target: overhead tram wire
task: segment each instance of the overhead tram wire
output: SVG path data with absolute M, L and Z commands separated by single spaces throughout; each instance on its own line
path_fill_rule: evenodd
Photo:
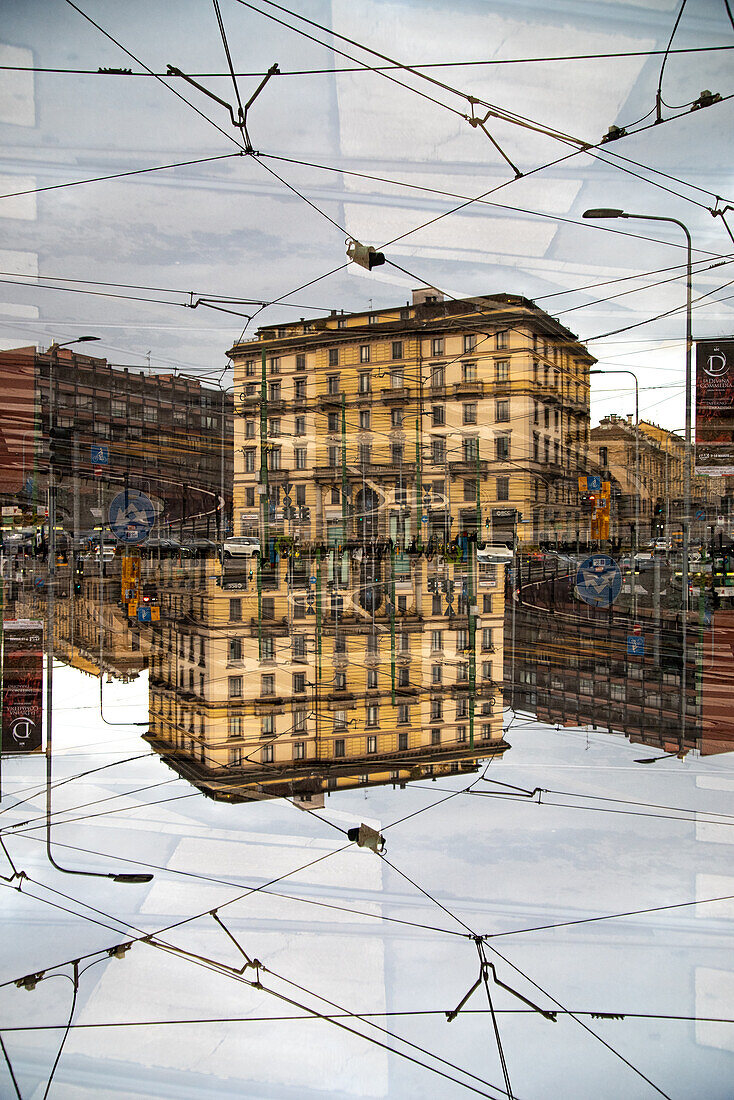
M 214 155 L 146 168 L 122 171 L 85 179 L 69 181 L 63 183 L 40 186 L 19 191 L 0 194 L 0 200 L 34 194 L 86 185 L 87 184 L 163 171 L 174 168 L 214 162 L 244 156 L 245 150 L 239 152 Z
M 231 134 L 226 131 L 184 96 L 174 87 L 161 77 L 157 76 L 150 68 L 87 14 L 72 0 L 63 0 L 65 2 L 100 32 L 104 36 L 144 69 L 149 75 L 154 77 L 159 83 L 189 107 L 202 119 L 207 122 L 228 140 L 237 146 L 244 154 L 246 151 L 244 145 Z
M 603 157 L 593 153 L 593 149 L 598 149 L 604 142 L 592 144 L 559 132 L 501 108 L 495 106 L 460 90 L 419 72 L 414 72 L 413 75 L 419 76 L 433 84 L 438 86 L 464 99 L 472 104 L 478 103 L 489 108 L 493 118 L 521 126 L 561 141 L 565 144 L 571 144 L 579 147 L 570 155 L 574 155 L 578 152 L 586 152 L 607 164 Z M 391 59 L 370 47 L 339 34 L 331 29 L 327 28 L 276 3 L 272 0 L 260 0 L 270 7 L 274 7 L 316 28 L 356 46 L 366 52 L 388 61 L 395 62 Z M 264 12 L 245 0 L 237 0 L 237 2 L 282 25 L 307 38 L 331 50 L 344 56 L 349 56 L 338 50 L 332 45 L 321 41 L 299 28 L 286 23 L 270 13 Z M 391 77 L 387 77 L 402 86 L 425 98 L 431 99 L 434 103 L 438 102 L 433 97 L 427 96 L 415 88 Z M 671 189 L 644 177 L 639 178 L 670 193 Z M 554 161 L 519 175 L 530 175 L 544 167 L 548 167 L 560 161 Z M 439 104 L 448 110 L 468 120 L 468 116 L 465 115 L 446 104 Z M 675 192 L 671 192 L 679 197 L 698 205 L 704 205 L 689 197 Z M 648 171 L 655 173 L 656 170 L 629 160 L 638 167 L 644 167 Z M 369 66 L 365 66 L 379 75 L 388 76 Z M 410 66 L 401 66 L 407 72 L 413 72 Z M 620 169 L 634 175 L 638 175 L 628 169 Z M 516 181 L 510 179 L 503 186 Z M 708 192 L 712 197 L 716 198 L 713 192 Z M 564 157 L 559 160 L 569 159 Z M 680 181 L 685 186 L 685 181 Z M 490 138 L 495 145 L 494 139 Z
M 409 68 L 414 70 L 445 68 L 496 67 L 506 65 L 545 64 L 559 62 L 594 60 L 611 60 L 624 58 L 661 56 L 667 51 L 657 50 L 643 51 L 627 51 L 507 58 L 481 59 L 466 61 L 451 61 L 410 63 Z M 166 72 L 110 72 L 100 68 L 86 69 L 34 66 L 0 65 L 0 71 L 15 71 L 66 75 L 121 76 L 137 78 L 164 77 Z M 319 69 L 283 70 L 277 75 L 283 76 L 330 75 L 348 72 L 361 73 L 371 71 L 362 64 L 348 67 L 328 67 Z M 710 53 L 734 50 L 734 46 L 713 45 L 700 47 L 676 48 L 668 51 L 668 55 Z M 229 72 L 210 71 L 195 72 L 188 75 L 198 78 L 229 78 Z M 240 71 L 234 73 L 237 78 L 261 78 L 266 75 L 266 71 Z M 403 70 L 405 65 L 396 63 L 392 65 L 373 66 L 374 70 Z
M 515 213 L 526 214 L 559 223 L 582 226 L 591 224 L 578 219 L 568 218 L 546 212 L 509 204 L 493 202 L 482 196 L 473 197 L 437 188 L 412 183 L 406 180 L 401 180 L 346 168 L 336 165 L 331 166 L 316 162 L 260 152 L 256 158 L 262 160 L 275 160 L 299 165 L 338 174 L 360 178 L 437 196 L 465 200 L 466 206 L 476 204 Z M 634 232 L 593 225 L 592 228 L 604 228 L 608 231 L 638 239 L 647 240 L 654 243 L 660 243 L 660 238 Z M 381 247 L 385 247 L 403 238 L 397 238 Z M 719 253 L 704 253 L 707 255 L 719 257 Z M 686 265 L 680 265 L 684 271 Z M 704 252 L 700 248 L 695 251 Z

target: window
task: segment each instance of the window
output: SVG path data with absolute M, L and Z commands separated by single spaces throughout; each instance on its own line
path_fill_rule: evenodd
M 466 742 L 467 738 L 467 732 L 465 726 L 458 726 L 456 732 L 456 738 L 457 742 Z
M 492 662 L 486 661 L 482 663 L 482 681 L 492 681 Z
M 345 740 L 342 738 L 337 738 L 334 742 L 334 757 L 345 757 Z
M 237 598 L 230 598 L 229 603 L 229 619 L 232 621 L 242 621 L 242 603 L 241 598 Z
M 393 341 L 391 349 L 391 358 L 394 360 L 399 360 L 403 358 L 403 341 Z
M 431 343 L 431 354 L 434 356 L 442 356 L 444 353 L 444 339 L 439 337 L 437 338 L 432 338 Z
M 307 448 L 295 448 L 294 452 L 295 462 L 295 468 L 298 470 L 305 470 L 307 467 Z
M 327 378 L 327 391 L 329 395 L 337 395 L 340 391 L 339 387 L 340 381 L 340 375 L 329 375 Z
M 297 741 L 293 743 L 293 758 L 296 760 L 303 760 L 305 757 L 305 742 L 301 741 Z
M 240 638 L 230 638 L 228 646 L 228 658 L 230 662 L 237 662 L 242 660 L 242 642 Z
M 509 477 L 498 477 L 496 480 L 496 497 L 498 501 L 506 501 L 510 499 L 509 488 Z
M 360 410 L 359 415 L 359 426 L 361 430 L 369 430 L 371 426 L 371 415 L 370 410 Z
M 246 420 L 245 423 L 245 438 L 249 439 L 253 439 L 255 436 L 255 422 L 252 420 Z
M 402 389 L 404 386 L 404 373 L 402 368 L 400 368 L 391 370 L 390 376 L 391 386 L 392 389 Z
M 329 467 L 335 467 L 339 465 L 339 447 L 331 445 L 327 449 L 327 459 Z
M 239 767 L 242 763 L 242 748 L 238 746 L 229 748 L 228 761 L 230 767 Z
M 337 328 L 342 329 L 347 328 L 347 320 L 344 316 L 337 319 Z
M 375 705 L 368 705 L 366 709 L 366 726 L 373 727 L 378 725 L 378 707 Z
M 339 365 L 339 348 L 330 348 L 328 351 L 328 366 L 335 366 Z
M 436 684 L 440 684 L 442 681 L 442 665 L 438 664 L 434 664 L 432 667 L 432 683 Z
M 431 633 L 431 647 L 432 651 L 443 651 L 443 630 L 433 630 Z
M 400 724 L 408 724 L 410 720 L 409 705 L 405 704 L 399 704 L 397 710 L 397 722 Z
M 369 314 L 367 320 L 368 320 L 368 324 L 376 324 L 378 320 L 378 319 L 377 315 L 373 314 Z
M 371 445 L 367 444 L 359 444 L 358 449 L 358 462 L 363 465 L 371 463 Z
M 305 417 L 301 416 L 296 416 L 294 423 L 294 431 L 296 436 L 302 436 L 306 434 L 306 421 Z
M 341 490 L 337 487 L 332 487 L 330 490 L 330 498 L 329 503 L 332 505 L 336 505 L 340 504 L 341 498 Z
M 304 619 L 306 616 L 306 607 L 305 600 L 301 597 L 294 597 L 293 602 L 293 619 Z
M 306 486 L 303 484 L 299 484 L 295 486 L 296 494 L 296 503 L 298 506 L 302 506 L 306 504 Z
M 368 394 L 371 390 L 371 374 L 368 372 L 360 372 L 358 382 L 359 394 Z
M 245 364 L 245 373 L 247 377 L 254 377 L 256 369 L 256 364 L 255 360 L 247 360 Z
M 301 694 L 305 692 L 306 688 L 306 673 L 294 673 L 292 681 L 294 694 Z
M 273 470 L 279 470 L 281 467 L 281 452 L 280 448 L 274 448 L 268 451 L 268 469 Z
M 367 688 L 374 691 L 378 686 L 378 677 L 377 670 L 373 669 L 369 669 L 367 672 Z
M 506 435 L 500 435 L 495 438 L 495 449 L 496 459 L 501 461 L 510 459 L 510 437 Z
M 391 411 L 391 427 L 395 429 L 398 428 L 402 428 L 403 424 L 403 408 L 393 408 Z
M 273 763 L 273 748 L 272 744 L 270 745 L 264 745 L 261 750 L 261 763 Z
M 470 361 L 462 363 L 462 382 L 467 383 L 475 383 L 477 379 L 476 362 L 474 361 Z
M 478 458 L 479 450 L 479 442 L 477 437 L 470 437 L 463 440 L 463 458 L 464 462 L 474 461 Z
M 431 699 L 431 721 L 434 721 L 442 719 L 442 699 Z
M 242 676 L 230 676 L 228 679 L 228 693 L 230 698 L 237 698 L 242 697 Z
M 126 417 L 126 400 L 112 399 L 111 404 L 111 415 L 114 417 Z
M 456 676 L 457 682 L 467 682 L 469 678 L 469 667 L 467 662 L 459 662 L 457 665 L 457 674 Z M 458 703 L 457 708 L 458 710 Z
M 274 418 L 269 421 L 268 431 L 269 437 L 279 437 L 281 433 L 281 422 L 279 418 Z
M 533 460 L 537 463 L 539 460 L 539 448 L 540 438 L 537 433 L 533 433 Z M 535 497 L 537 501 L 538 493 L 537 494 L 538 485 L 537 480 L 535 483 Z
M 509 348 L 509 332 L 506 330 L 502 331 L 498 331 L 495 336 L 495 346 L 497 350 L 503 350 Z
M 231 715 L 228 719 L 228 734 L 230 738 L 241 737 L 243 733 L 243 720 L 241 715 Z
M 306 645 L 306 636 L 302 634 L 297 634 L 293 636 L 293 651 L 294 657 L 305 657 L 307 652 Z
M 328 432 L 339 432 L 339 412 L 329 412 L 327 422 Z
M 608 448 L 605 446 L 601 446 L 599 449 L 599 461 L 602 466 L 606 468 L 608 465 Z
M 254 472 L 255 468 L 255 450 L 245 450 L 244 455 L 244 466 L 245 472 Z
M 463 498 L 464 502 L 474 502 L 476 499 L 476 493 L 477 483 L 476 479 L 464 479 L 463 484 Z
M 431 460 L 432 464 L 443 464 L 445 461 L 445 439 L 442 437 L 432 437 L 431 442 Z
M 431 387 L 435 389 L 441 389 L 445 387 L 445 368 L 441 365 L 431 365 Z
M 481 740 L 491 740 L 492 734 L 491 726 L 489 723 L 481 724 Z
M 359 357 L 361 362 L 365 363 L 370 362 L 370 345 L 361 345 L 359 349 L 360 353 Z
M 300 708 L 293 710 L 293 731 L 297 733 L 302 732 L 306 730 L 307 716 L 307 710 Z
M 410 687 L 409 673 L 409 669 L 406 667 L 401 667 L 398 672 L 398 687 Z
M 391 444 L 391 463 L 398 465 L 402 463 L 404 459 L 404 448 L 403 444 Z
M 463 424 L 467 425 L 472 424 L 472 425 L 477 423 L 477 404 L 463 404 Z
M 434 747 L 440 745 L 441 741 L 441 733 L 440 729 L 431 730 L 431 743 Z
M 475 334 L 465 334 L 463 337 L 463 350 L 465 354 L 473 352 L 475 350 L 477 342 L 477 338 Z
M 275 678 L 274 674 L 268 674 L 261 677 L 261 695 L 273 695 L 275 691 Z
M 245 488 L 246 507 L 254 507 L 255 503 L 255 493 L 254 488 L 250 487 Z
M 265 619 L 271 620 L 275 618 L 275 602 L 274 597 L 263 597 L 261 605 L 262 618 Z
M 279 402 L 281 399 L 281 386 L 279 382 L 269 384 L 269 392 L 268 396 L 270 402 Z
M 261 641 L 261 660 L 272 660 L 274 657 L 274 638 L 271 636 L 264 636 Z
M 456 701 L 456 718 L 458 719 L 467 717 L 468 711 L 468 701 L 466 697 L 459 697 Z
M 366 651 L 367 655 L 377 655 L 379 652 L 379 637 L 375 634 L 371 634 L 367 636 L 366 645 Z
M 445 409 L 443 406 L 435 405 L 432 408 L 432 426 L 443 426 L 445 423 Z
M 510 422 L 510 404 L 509 400 L 500 400 L 496 402 L 495 413 L 496 422 Z
M 509 360 L 497 360 L 495 363 L 495 381 L 498 383 L 504 383 L 509 381 Z
M 400 732 L 398 735 L 398 751 L 407 751 L 409 746 L 408 741 L 408 732 Z
M 158 416 L 158 410 L 156 406 L 152 405 L 146 405 L 143 410 L 144 414 L 144 419 L 146 422 L 153 423 L 157 422 Z
M 483 599 L 482 614 L 492 614 L 492 595 L 483 595 Z
M 295 369 L 297 372 L 306 370 L 306 354 L 300 353 L 296 355 L 296 362 Z
M 554 412 L 554 428 L 557 432 L 560 427 L 560 414 L 558 408 Z

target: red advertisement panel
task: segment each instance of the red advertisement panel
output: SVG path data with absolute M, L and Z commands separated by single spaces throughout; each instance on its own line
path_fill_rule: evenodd
M 3 624 L 3 689 L 2 712 L 2 753 L 27 753 L 40 751 L 42 746 L 43 646 L 43 623 L 32 620 L 6 620 Z
M 715 341 L 697 341 L 696 346 L 696 429 L 695 474 L 723 475 L 734 474 L 734 339 Z

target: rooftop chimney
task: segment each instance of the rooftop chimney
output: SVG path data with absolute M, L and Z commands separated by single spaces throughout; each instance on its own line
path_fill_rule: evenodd
M 444 301 L 444 294 L 435 288 L 429 287 L 425 287 L 413 290 L 412 295 L 414 305 L 439 302 Z

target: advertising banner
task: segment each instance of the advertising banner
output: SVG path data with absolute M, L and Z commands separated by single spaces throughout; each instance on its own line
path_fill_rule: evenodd
M 695 474 L 704 474 L 718 476 L 734 474 L 734 340 L 696 341 L 696 421 Z
M 3 687 L 2 710 L 2 754 L 39 752 L 42 747 L 43 644 L 44 631 L 43 624 L 37 620 L 6 620 L 3 624 Z

